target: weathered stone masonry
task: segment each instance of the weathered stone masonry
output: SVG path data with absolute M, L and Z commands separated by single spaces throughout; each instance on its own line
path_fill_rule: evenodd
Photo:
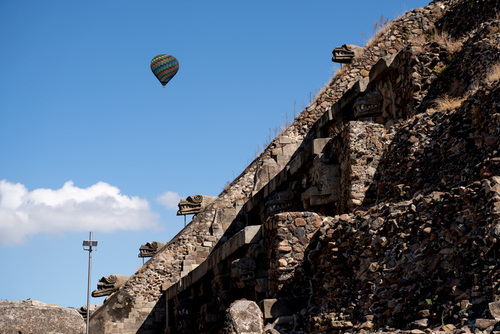
M 455 265 L 463 272 L 459 262 L 451 262 L 454 252 L 465 250 L 462 264 L 476 257 L 477 244 L 484 248 L 482 254 L 494 254 L 498 204 L 498 152 L 493 149 L 498 142 L 498 111 L 488 114 L 494 125 L 486 128 L 482 106 L 489 108 L 496 103 L 490 92 L 498 92 L 498 86 L 484 88 L 470 99 L 462 111 L 473 110 L 471 123 L 480 130 L 465 131 L 469 139 L 449 141 L 448 125 L 464 116 L 439 111 L 430 117 L 417 115 L 433 105 L 436 92 L 459 94 L 479 84 L 487 68 L 498 60 L 498 34 L 491 23 L 478 23 L 493 17 L 496 0 L 485 1 L 472 10 L 466 0 L 443 1 L 444 11 L 437 2 L 403 15 L 363 49 L 363 54 L 344 67 L 297 118 L 222 194 L 161 250 L 155 255 L 91 317 L 92 329 L 99 333 L 146 333 L 219 332 L 223 327 L 225 308 L 240 297 L 260 302 L 268 328 L 285 333 L 366 330 L 379 326 L 405 326 L 416 321 L 422 329 L 426 318 L 429 324 L 443 309 L 447 321 L 462 324 L 454 317 L 467 312 L 484 317 L 492 290 L 479 288 L 478 276 L 463 277 L 455 273 L 452 281 L 443 280 L 442 275 Z M 467 21 L 461 54 L 453 54 L 431 40 L 437 29 L 444 29 L 466 14 L 476 19 L 475 27 Z M 471 216 L 483 228 L 467 230 L 459 225 L 447 240 L 470 243 L 466 248 L 447 248 L 446 229 L 434 224 L 452 224 L 453 220 L 468 222 Z M 436 169 L 446 166 L 441 173 L 425 168 L 425 163 L 447 152 L 457 153 L 453 158 L 463 162 L 458 169 L 436 161 Z M 498 274 L 494 271 L 474 272 L 475 268 L 497 265 L 494 259 L 484 263 L 478 258 L 471 272 L 485 277 L 485 286 L 497 287 Z M 486 151 L 461 160 L 461 154 L 475 139 Z M 466 73 L 463 80 L 469 87 L 457 89 L 448 78 Z M 440 211 L 459 206 L 464 215 L 451 214 L 443 218 Z M 254 230 L 254 226 L 263 226 L 251 241 L 237 236 Z M 443 297 L 450 292 L 465 292 L 466 299 Z M 435 295 L 442 298 L 429 308 L 425 301 Z M 440 262 L 433 267 L 429 260 L 438 251 Z M 462 65 L 461 58 L 475 63 L 474 70 Z M 414 126 L 422 126 L 422 132 L 407 136 Z M 485 181 L 471 185 L 478 172 Z M 427 277 L 419 276 L 421 267 L 429 268 Z M 429 130 L 444 136 L 425 138 Z M 449 187 L 453 180 L 461 182 L 454 191 Z M 439 289 L 422 288 L 422 284 L 436 285 Z M 489 236 L 484 243 L 472 236 Z M 434 192 L 418 192 L 436 185 Z M 421 283 L 410 280 L 411 276 L 421 277 Z M 422 225 L 413 226 L 416 216 Z M 489 195 L 481 200 L 477 193 Z M 292 302 L 295 308 L 282 307 Z M 421 35 L 424 43 L 416 42 Z
M 163 281 L 174 283 L 180 279 L 181 273 L 193 268 L 203 261 L 220 238 L 225 239 L 224 234 L 228 228 L 231 234 L 242 228 L 246 224 L 237 218 L 238 213 L 251 194 L 265 184 L 265 180 L 259 183 L 256 174 L 266 174 L 270 180 L 279 173 L 290 158 L 290 156 L 301 143 L 308 130 L 325 110 L 361 77 L 365 70 L 366 74 L 373 63 L 387 53 L 376 45 L 365 50 L 363 57 L 346 66 L 346 73 L 342 76 L 334 77 L 328 86 L 285 132 L 283 136 L 279 136 L 218 198 L 210 207 L 200 214 L 161 251 L 152 258 L 115 294 L 109 297 L 105 304 L 91 318 L 91 329 L 104 333 L 134 333 L 139 330 L 145 333 L 152 332 L 164 322 L 164 306 L 160 299 L 162 293 L 160 288 Z M 395 50 L 404 43 L 396 33 L 397 39 L 384 41 L 394 47 L 389 50 Z M 424 19 L 415 22 L 415 27 L 426 24 Z M 266 173 L 257 173 L 262 166 L 268 166 Z M 296 148 L 291 150 L 288 146 Z

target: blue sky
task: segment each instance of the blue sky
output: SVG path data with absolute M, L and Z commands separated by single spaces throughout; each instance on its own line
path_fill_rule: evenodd
M 374 23 L 382 17 L 391 18 L 428 3 L 422 0 L 284 1 L 201 1 L 171 2 L 163 0 L 126 1 L 40 1 L 0 1 L 0 214 L 0 300 L 23 300 L 29 298 L 70 307 L 86 305 L 88 252 L 82 250 L 82 241 L 88 239 L 90 230 L 99 244 L 93 255 L 92 289 L 96 288 L 98 278 L 110 274 L 133 274 L 143 263 L 137 256 L 140 245 L 150 241 L 167 241 L 182 229 L 185 218 L 176 216 L 178 198 L 196 194 L 217 196 L 226 184 L 238 176 L 280 126 L 300 112 L 329 80 L 338 66 L 330 61 L 332 48 L 345 44 L 363 44 L 373 33 Z M 163 90 L 149 68 L 150 59 L 159 54 L 173 54 L 181 63 L 178 73 Z M 91 303 L 100 304 L 104 298 L 91 298 Z

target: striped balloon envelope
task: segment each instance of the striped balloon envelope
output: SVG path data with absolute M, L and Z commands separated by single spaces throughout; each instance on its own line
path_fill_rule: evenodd
M 164 87 L 174 77 L 178 70 L 179 66 L 178 60 L 174 57 L 170 55 L 162 54 L 164 55 L 159 55 L 153 58 L 151 62 L 151 69 L 154 74 L 163 86 Z

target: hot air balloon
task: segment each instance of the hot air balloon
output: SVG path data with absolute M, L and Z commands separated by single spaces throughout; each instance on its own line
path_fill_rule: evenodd
M 174 57 L 166 54 L 162 54 L 157 56 L 152 59 L 151 64 L 151 69 L 154 74 L 163 86 L 165 89 L 165 85 L 174 77 L 178 70 L 179 66 L 178 60 Z

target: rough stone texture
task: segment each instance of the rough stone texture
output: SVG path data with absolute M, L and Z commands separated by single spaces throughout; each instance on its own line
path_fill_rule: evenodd
M 291 159 L 294 153 L 300 146 L 316 120 L 348 89 L 368 71 L 374 63 L 387 54 L 378 46 L 374 45 L 366 48 L 362 58 L 356 59 L 344 68 L 343 75 L 338 74 L 318 95 L 310 106 L 299 115 L 293 124 L 274 140 L 258 158 L 220 194 L 216 201 L 195 217 L 191 223 L 184 229 L 157 254 L 153 257 L 115 294 L 109 298 L 103 306 L 91 316 L 91 329 L 105 333 L 134 333 L 139 329 L 145 333 L 152 332 L 163 323 L 165 306 L 161 300 L 161 286 L 164 281 L 173 284 L 203 261 L 214 247 L 204 246 L 211 242 L 213 246 L 228 239 L 225 235 L 232 235 L 244 226 L 244 222 L 238 219 L 238 215 L 243 205 L 256 190 L 279 173 Z M 391 49 L 401 49 L 405 43 L 399 35 L 395 40 L 390 40 L 388 34 L 382 37 Z M 413 28 L 425 28 L 426 19 L 419 19 L 408 23 Z M 115 329 L 120 322 L 121 329 Z M 264 165 L 264 171 L 259 171 Z
M 255 302 L 247 300 L 237 300 L 229 308 L 227 314 L 227 322 L 228 324 L 224 333 L 231 334 L 261 334 L 264 330 L 262 313 L 258 306 Z
M 391 138 L 386 132 L 383 125 L 356 121 L 351 121 L 345 126 L 338 139 L 334 141 L 334 148 L 338 155 L 338 158 L 341 163 L 341 173 L 342 177 L 341 184 L 341 203 L 340 212 L 348 212 L 365 203 L 369 202 L 369 198 L 365 200 L 365 193 L 369 188 L 371 184 L 379 163 L 386 148 L 390 142 Z
M 117 291 L 130 277 L 129 275 L 116 275 L 112 274 L 114 275 L 109 275 L 102 277 L 99 281 L 97 285 L 97 289 L 92 292 L 92 297 L 108 296 Z
M 495 303 L 499 301 L 498 240 L 500 233 L 499 80 L 487 78 L 493 66 L 499 62 L 500 28 L 497 0 L 447 0 L 431 2 L 428 6 L 406 13 L 380 32 L 350 64 L 344 66 L 287 129 L 270 144 L 206 209 L 150 260 L 92 316 L 93 328 L 100 333 L 163 333 L 168 318 L 168 333 L 212 333 L 221 330 L 225 310 L 233 301 L 244 298 L 258 302 L 264 306 L 283 304 L 286 295 L 296 307 L 268 314 L 266 331 L 285 333 L 321 333 L 399 331 L 416 334 L 435 331 L 484 333 L 498 330 Z M 258 243 L 235 250 L 193 284 L 167 300 L 164 291 L 172 288 L 246 225 L 264 225 L 264 238 Z M 451 106 L 439 105 L 437 98 L 461 98 Z M 441 32 L 448 32 L 453 39 L 438 39 Z
M 84 305 L 77 309 L 77 310 L 80 315 L 82 315 L 83 318 L 86 323 L 87 315 L 87 305 Z M 89 306 L 89 315 L 90 315 L 96 311 L 100 306 L 101 305 L 91 304 Z
M 300 282 L 304 275 L 303 268 L 304 254 L 310 243 L 315 233 L 328 219 L 313 213 L 307 212 L 289 212 L 277 214 L 269 218 L 265 224 L 264 235 L 265 243 L 268 247 L 269 277 L 268 297 L 291 297 L 296 295 L 296 291 L 303 295 L 303 287 L 301 284 L 299 289 L 293 284 L 288 286 L 283 290 L 285 283 L 292 278 L 294 282 Z
M 100 333 L 150 333 L 163 332 L 165 321 L 166 307 L 161 288 L 163 284 L 172 285 L 183 276 L 203 262 L 216 244 L 223 236 L 226 229 L 230 228 L 237 231 L 242 228 L 244 224 L 238 224 L 237 215 L 243 204 L 243 200 L 253 191 L 253 184 L 255 167 L 251 166 L 237 179 L 207 208 L 193 219 L 191 223 L 187 226 L 163 248 L 148 261 L 114 294 L 107 299 L 104 304 L 91 317 L 91 330 Z
M 166 244 L 167 243 L 157 242 L 159 241 L 154 241 L 152 242 L 148 242 L 140 247 L 139 249 L 139 253 L 138 257 L 146 258 L 147 257 L 151 257 L 154 255 L 163 248 Z
M 85 325 L 84 320 L 77 310 L 62 307 L 52 304 L 47 304 L 33 300 L 28 300 L 24 301 L 0 301 L 0 332 L 3 334 L 36 334 L 40 333 L 61 334 L 80 334 L 85 333 Z

